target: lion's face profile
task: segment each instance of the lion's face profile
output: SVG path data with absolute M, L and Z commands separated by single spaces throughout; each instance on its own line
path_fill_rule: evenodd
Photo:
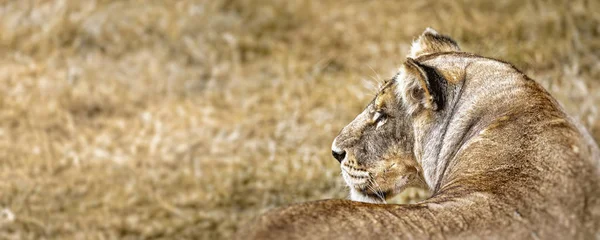
M 425 132 L 434 120 L 430 115 L 437 109 L 442 96 L 429 93 L 443 86 L 432 86 L 430 77 L 437 77 L 436 73 L 426 73 L 423 66 L 410 58 L 402 66 L 398 74 L 391 80 L 385 82 L 375 97 L 359 115 L 341 131 L 332 144 L 332 153 L 341 165 L 342 176 L 350 189 L 350 196 L 352 200 L 365 202 L 380 203 L 396 195 L 408 187 L 422 187 L 426 186 L 420 161 L 416 157 L 423 146 L 415 146 L 415 142 L 420 142 L 420 133 Z M 428 29 L 413 45 L 413 50 L 408 57 L 416 57 L 432 52 L 455 51 L 460 50 L 455 41 L 432 30 Z
M 387 198 L 391 197 L 400 192 L 407 187 L 423 184 L 420 168 L 416 161 L 412 152 L 413 146 L 413 137 L 407 112 L 398 102 L 396 95 L 396 84 L 392 81 L 387 81 L 380 90 L 373 101 L 347 126 L 342 130 L 333 143 L 333 154 L 341 164 L 342 175 L 351 190 L 351 198 L 358 201 L 373 202 L 382 202 Z

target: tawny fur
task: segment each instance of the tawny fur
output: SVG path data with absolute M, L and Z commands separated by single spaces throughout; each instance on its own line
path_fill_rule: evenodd
M 554 98 L 538 84 L 507 63 L 459 51 L 455 41 L 428 28 L 415 43 L 407 61 L 393 81 L 388 82 L 376 97 L 358 117 L 344 128 L 334 142 L 334 151 L 345 151 L 345 157 L 341 163 L 343 174 L 352 192 L 352 199 L 371 203 L 343 200 L 325 200 L 294 205 L 270 211 L 240 233 L 241 239 L 538 239 L 592 239 L 600 237 L 600 189 L 599 150 L 587 131 L 564 112 Z M 405 186 L 426 185 L 433 193 L 429 199 L 415 204 L 395 205 L 381 204 L 386 199 L 402 191 Z

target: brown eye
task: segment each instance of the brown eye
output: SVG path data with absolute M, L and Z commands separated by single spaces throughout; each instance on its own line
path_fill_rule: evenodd
M 382 126 L 387 122 L 387 115 L 382 111 L 378 111 L 374 114 L 373 119 L 373 123 L 377 124 L 376 125 L 376 129 L 378 129 Z
M 387 117 L 386 114 L 382 111 L 380 110 L 376 112 L 375 113 L 373 117 L 373 122 L 376 123 L 386 118 Z

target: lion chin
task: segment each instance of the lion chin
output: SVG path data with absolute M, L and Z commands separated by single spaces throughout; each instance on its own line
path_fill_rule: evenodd
M 373 203 L 385 203 L 385 198 L 379 198 L 376 193 L 369 194 L 365 193 L 365 191 L 358 190 L 354 188 L 350 187 L 350 200 L 358 202 Z
M 359 202 L 372 203 L 386 203 L 386 193 L 384 192 L 376 193 L 378 192 L 372 192 L 370 193 L 364 190 L 359 190 L 351 187 L 350 190 L 350 200 Z

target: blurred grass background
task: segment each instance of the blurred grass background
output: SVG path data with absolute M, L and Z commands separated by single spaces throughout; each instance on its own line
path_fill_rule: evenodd
M 582 120 L 596 139 L 600 139 L 600 123 L 597 106 L 600 101 L 600 2 L 595 0 L 551 1 L 409 1 L 323 0 L 319 1 L 253 0 L 138 1 L 92 0 L 0 0 L 0 239 L 229 239 L 240 225 L 267 209 L 292 203 L 327 198 L 345 198 L 347 194 L 339 174 L 338 164 L 330 155 L 330 144 L 340 129 L 359 113 L 375 93 L 368 87 L 378 80 L 391 77 L 406 55 L 411 41 L 428 26 L 454 37 L 465 50 L 511 62 L 542 84 L 558 98 L 568 111 Z

